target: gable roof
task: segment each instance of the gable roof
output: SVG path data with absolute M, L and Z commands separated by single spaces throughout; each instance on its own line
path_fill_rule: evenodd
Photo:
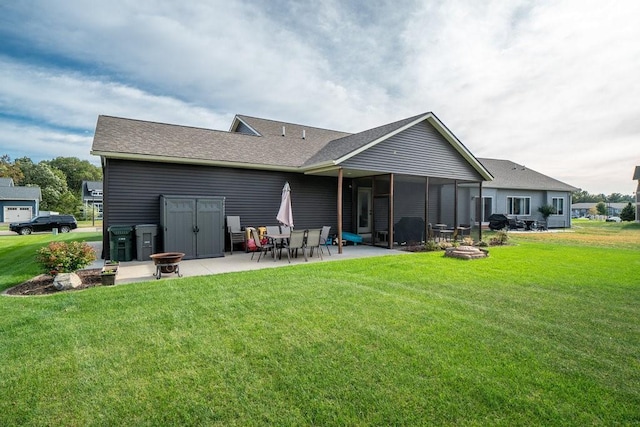
M 83 181 L 83 188 L 90 192 L 94 190 L 103 190 L 103 181 Z
M 0 177 L 0 187 L 10 187 L 14 186 L 14 183 L 12 178 L 10 178 Z
M 41 191 L 40 187 L 36 186 L 0 186 L 0 200 L 22 200 L 29 201 L 34 200 L 41 201 Z
M 91 153 L 105 157 L 135 160 L 224 166 L 314 173 L 321 168 L 329 167 L 336 171 L 340 163 L 361 152 L 416 124 L 426 120 L 459 152 L 485 180 L 493 179 L 491 174 L 449 130 L 431 113 L 426 113 L 354 134 L 338 131 L 241 115 L 235 116 L 229 132 L 99 115 Z
M 486 188 L 519 189 L 559 191 L 567 191 L 572 192 L 580 189 L 570 185 L 508 160 L 480 158 L 478 160 L 489 170 L 494 177 L 494 180 L 483 185 Z
M 640 166 L 636 166 L 633 178 L 633 180 L 640 180 Z

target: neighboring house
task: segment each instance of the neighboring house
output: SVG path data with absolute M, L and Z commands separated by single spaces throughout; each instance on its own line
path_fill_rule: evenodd
M 29 220 L 39 213 L 39 206 L 41 199 L 41 192 L 39 186 L 15 186 L 12 178 L 0 178 L 0 222 L 17 222 Z
M 633 180 L 637 180 L 638 184 L 636 192 L 636 221 L 640 221 L 640 166 L 636 166 L 635 172 L 634 173 Z
M 108 228 L 112 225 L 159 224 L 161 220 L 160 199 L 163 194 L 198 197 L 224 197 L 224 215 L 240 215 L 242 226 L 275 225 L 283 184 L 290 182 L 295 228 L 309 228 L 330 225 L 333 233 L 352 232 L 367 237 L 372 243 L 394 247 L 394 224 L 406 217 L 421 219 L 425 229 L 412 230 L 416 235 L 402 236 L 407 240 L 425 238 L 428 223 L 446 223 L 451 227 L 472 222 L 469 203 L 457 203 L 459 186 L 479 191 L 483 183 L 492 179 L 491 173 L 432 112 L 416 116 L 354 134 L 238 115 L 234 119 L 229 132 L 105 116 L 98 117 L 91 154 L 101 156 L 104 181 L 104 246 L 108 254 L 109 243 Z M 183 216 L 188 223 L 197 213 L 189 212 Z M 224 228 L 213 231 L 217 240 Z M 197 234 L 201 227 L 193 226 L 193 233 Z M 173 250 L 160 245 L 159 250 Z
M 537 211 L 541 205 L 552 205 L 557 212 L 550 216 L 546 225 L 550 228 L 571 227 L 571 193 L 579 189 L 509 160 L 479 158 L 479 160 L 493 176 L 493 180 L 484 184 L 481 196 L 476 188 L 469 188 L 467 197 L 476 206 L 468 213 L 474 222 L 480 219 L 484 224 L 492 213 L 506 214 L 509 218 L 543 220 L 543 215 Z
M 596 209 L 598 202 L 582 202 L 580 203 L 575 203 L 571 205 L 572 217 L 577 218 L 585 217 L 592 214 Z M 605 215 L 610 216 L 619 216 L 622 211 L 628 204 L 628 202 L 620 203 L 615 203 L 603 202 L 606 207 L 606 211 Z
M 96 219 L 102 219 L 103 211 L 103 181 L 82 181 L 82 201 L 85 208 L 85 219 L 88 218 L 89 212 L 92 212 L 92 208 L 95 208 Z

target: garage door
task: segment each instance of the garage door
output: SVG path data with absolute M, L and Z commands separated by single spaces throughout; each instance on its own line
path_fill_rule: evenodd
M 32 214 L 32 207 L 4 207 L 4 222 L 16 222 L 27 221 L 31 219 L 33 215 Z

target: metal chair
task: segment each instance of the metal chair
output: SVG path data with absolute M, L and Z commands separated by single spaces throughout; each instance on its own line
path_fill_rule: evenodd
M 288 261 L 290 263 L 293 252 L 301 249 L 306 262 L 307 260 L 305 249 L 307 234 L 307 230 L 292 230 L 290 236 L 289 240 L 283 244 L 283 248 L 287 251 Z
M 320 237 L 320 245 L 326 247 L 329 254 L 330 255 L 331 255 L 329 247 L 330 241 L 329 234 L 331 227 L 329 226 L 323 226 L 322 229 Z
M 233 253 L 233 247 L 235 243 L 245 243 L 245 234 L 242 230 L 240 224 L 240 216 L 227 216 L 227 230 L 229 235 L 230 241 L 230 246 L 231 256 Z
M 309 248 L 310 252 L 310 256 L 313 257 L 314 249 L 317 249 L 318 256 L 323 260 L 322 254 L 322 250 L 320 246 L 321 238 L 321 229 L 309 229 L 307 232 L 306 244 L 306 248 Z
M 273 250 L 274 261 L 275 259 L 275 254 L 274 245 L 270 243 L 262 244 L 258 231 L 254 228 L 252 228 L 251 233 L 257 248 L 258 248 L 257 252 L 260 252 L 257 262 L 259 262 L 263 254 L 267 255 L 266 254 L 269 250 Z M 251 258 L 252 260 L 256 252 L 253 252 Z

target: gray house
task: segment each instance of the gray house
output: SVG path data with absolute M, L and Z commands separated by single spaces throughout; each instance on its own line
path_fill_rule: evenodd
M 490 172 L 494 178 L 491 182 L 484 183 L 481 195 L 476 188 L 466 186 L 466 199 L 471 201 L 471 210 L 458 212 L 463 216 L 469 215 L 473 223 L 479 221 L 486 223 L 488 216 L 494 213 L 506 214 L 509 218 L 543 220 L 542 215 L 538 212 L 538 208 L 543 205 L 552 205 L 557 212 L 549 217 L 547 227 L 552 228 L 571 227 L 571 193 L 579 189 L 509 160 L 503 160 L 482 158 L 478 159 Z
M 103 181 L 82 181 L 82 201 L 85 208 L 85 219 L 89 217 L 87 212 L 95 212 L 97 219 L 101 219 L 103 212 Z
M 108 228 L 112 225 L 162 223 L 160 201 L 167 194 L 200 198 L 224 198 L 224 215 L 240 215 L 242 226 L 275 225 L 283 184 L 290 183 L 296 229 L 331 225 L 333 234 L 356 233 L 373 244 L 393 247 L 394 243 L 424 239 L 428 232 L 428 223 L 444 223 L 453 228 L 462 223 L 471 225 L 478 215 L 469 203 L 459 203 L 459 191 L 481 193 L 483 182 L 493 179 L 490 172 L 433 113 L 425 113 L 354 134 L 240 115 L 235 117 L 228 132 L 106 116 L 98 117 L 91 154 L 100 156 L 103 167 L 104 232 L 105 248 L 109 245 Z M 224 239 L 224 227 L 214 230 L 214 239 Z M 183 216 L 188 223 L 196 214 L 189 212 Z M 171 251 L 171 247 L 159 246 L 158 250 Z M 194 222 L 193 233 L 200 229 Z
M 17 222 L 29 220 L 39 213 L 39 206 L 41 199 L 41 191 L 39 186 L 15 186 L 12 178 L 0 178 L 0 222 Z

